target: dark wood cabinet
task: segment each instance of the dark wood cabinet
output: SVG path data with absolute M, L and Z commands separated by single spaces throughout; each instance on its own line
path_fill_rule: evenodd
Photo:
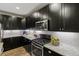
M 51 14 L 50 16 L 53 17 L 51 18 L 52 19 L 52 21 L 50 21 L 50 24 L 51 26 L 50 26 L 50 30 L 55 31 L 56 29 L 57 31 L 66 31 L 66 32 L 79 32 L 79 23 L 78 22 L 79 21 L 79 8 L 78 7 L 79 7 L 79 4 L 78 3 L 61 3 L 61 10 L 60 11 L 61 11 L 61 15 L 59 16 L 55 12 L 51 12 L 51 13 L 49 12 Z M 52 13 L 52 14 L 51 14 Z
M 9 26 L 10 24 L 9 29 L 12 30 L 17 30 L 20 29 L 18 30 L 23 29 L 22 24 L 22 18 L 18 17 L 11 17 L 9 20 Z
M 30 45 L 31 43 L 31 41 L 30 40 L 23 37 L 12 37 L 10 38 L 4 38 L 3 40 L 4 46 L 3 44 L 4 50 L 5 51 L 7 51 L 18 47 L 26 45 Z
M 59 15 L 56 13 L 49 11 L 49 14 L 51 18 L 49 21 L 49 31 L 61 31 L 62 25 L 63 27 L 62 23 L 62 19 L 61 15 Z
M 36 12 L 39 12 L 42 16 L 45 15 L 49 18 L 47 19 L 48 21 L 48 31 L 62 31 L 63 29 L 63 24 L 62 17 L 61 13 L 62 15 L 61 11 L 60 14 L 53 12 L 55 11 L 50 11 L 50 7 L 49 9 L 50 4 L 47 5 Z M 34 28 L 35 26 L 35 22 L 42 20 L 46 20 L 41 17 L 37 17 L 39 18 L 32 17 L 32 14 L 30 15 L 27 17 L 26 18 L 26 28 Z M 60 4 L 61 8 L 60 6 L 60 12 L 62 8 L 62 7 Z
M 23 29 L 21 30 L 26 29 L 26 20 L 22 19 L 24 18 L 19 17 L 15 17 L 7 15 L 0 15 L 0 22 L 2 25 L 3 30 L 16 30 L 20 29 L 18 30 Z
M 13 20 L 13 25 L 12 23 L 13 29 L 22 29 L 22 18 L 18 17 L 15 17 Z
M 79 32 L 79 22 L 78 24 L 79 20 L 79 7 L 78 9 L 79 5 L 78 3 L 64 3 L 63 6 L 64 10 L 64 14 L 61 16 L 63 16 L 62 20 L 63 18 L 63 23 L 64 31 L 73 32 Z
M 79 21 L 78 23 L 79 19 L 79 10 L 78 6 L 79 8 L 79 3 L 63 3 L 59 4 L 60 6 L 60 8 L 58 12 L 55 12 L 55 9 L 54 11 L 52 10 L 51 12 L 50 7 L 51 4 L 50 4 L 45 7 L 41 9 L 41 13 L 47 14 L 50 18 L 49 23 L 48 27 L 49 25 L 48 29 L 49 27 L 49 31 L 60 31 L 73 32 L 79 32 Z
M 6 15 L 0 15 L 0 23 L 2 24 L 2 28 L 5 30 L 9 29 L 10 25 L 9 27 L 9 18 L 12 16 Z
M 23 30 L 26 29 L 26 19 L 24 18 L 25 19 L 21 19 L 21 23 L 19 27 L 21 27 L 19 28 Z
M 62 26 L 64 25 L 62 24 L 62 17 L 61 14 L 58 14 L 58 12 L 55 12 L 50 10 L 50 6 L 51 4 L 48 5 L 38 11 L 38 12 L 40 12 L 41 14 L 46 15 L 48 16 L 48 20 L 50 21 L 48 22 L 48 31 L 61 31 L 62 30 Z M 60 10 L 61 10 L 61 7 L 60 7 Z M 60 6 L 62 6 L 60 5 Z
M 27 16 L 29 17 L 26 17 L 26 28 L 33 28 L 34 30 L 35 26 L 35 22 L 39 21 L 40 19 L 39 18 L 35 18 L 31 16 Z
M 44 56 L 62 56 L 62 55 L 53 51 L 52 51 L 49 49 L 45 47 L 43 49 L 45 50 L 43 52 Z
M 78 24 L 79 18 L 79 10 L 78 6 L 79 8 L 79 3 L 60 3 L 62 4 L 58 4 L 61 6 L 57 8 L 59 8 L 59 11 L 55 12 L 55 10 L 53 11 L 50 10 L 50 5 L 52 4 L 49 4 L 37 11 L 38 12 L 43 16 L 43 15 L 47 15 L 49 17 L 48 20 L 49 20 L 48 23 L 48 31 L 60 31 L 75 32 L 79 32 L 79 22 Z M 32 14 L 27 17 L 26 17 L 25 21 L 23 18 L 19 17 L 14 17 L 7 15 L 5 15 L 1 14 L 0 17 L 0 23 L 2 24 L 2 28 L 5 30 L 14 30 L 23 29 L 21 30 L 29 28 L 35 28 L 35 22 L 40 21 L 38 20 L 43 20 L 40 18 L 36 18 L 32 17 Z

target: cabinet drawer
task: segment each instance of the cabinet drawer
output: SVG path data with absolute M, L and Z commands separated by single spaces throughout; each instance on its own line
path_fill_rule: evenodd
M 62 55 L 50 50 L 51 49 L 49 49 L 45 47 L 42 49 L 44 49 L 43 54 L 44 52 L 44 56 L 62 56 Z

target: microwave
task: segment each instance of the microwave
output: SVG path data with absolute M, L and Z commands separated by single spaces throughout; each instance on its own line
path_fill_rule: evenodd
M 48 30 L 48 20 L 41 20 L 43 21 L 39 21 L 35 23 L 35 28 L 37 29 L 44 30 Z

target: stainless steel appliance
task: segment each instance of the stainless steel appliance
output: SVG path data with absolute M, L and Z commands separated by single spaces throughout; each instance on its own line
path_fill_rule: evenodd
M 41 20 L 43 21 L 39 21 L 35 23 L 36 30 L 37 29 L 44 30 L 48 30 L 48 20 Z
M 42 38 L 36 38 L 38 39 L 34 39 L 31 44 L 31 54 L 34 56 L 43 56 L 43 48 L 44 44 L 46 44 L 50 42 L 50 39 Z
M 39 44 L 32 42 L 31 47 L 31 55 L 34 56 L 42 56 L 43 54 L 43 46 L 39 45 Z

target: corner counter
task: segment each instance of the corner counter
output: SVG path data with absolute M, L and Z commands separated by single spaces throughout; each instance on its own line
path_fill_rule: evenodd
M 79 49 L 68 45 L 66 44 L 61 43 L 59 46 L 54 46 L 50 43 L 46 44 L 43 46 L 53 51 L 55 51 L 55 52 L 65 56 L 79 56 Z

